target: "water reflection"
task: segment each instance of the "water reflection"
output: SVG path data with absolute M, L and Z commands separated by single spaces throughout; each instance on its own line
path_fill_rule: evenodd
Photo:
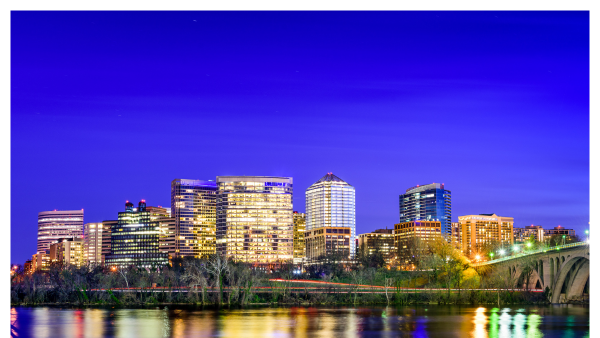
M 216 309 L 189 308 L 171 309 L 160 308 L 144 309 L 109 309 L 11 308 L 11 335 L 21 337 L 81 337 L 88 338 L 111 337 L 247 337 L 295 337 L 299 338 L 314 337 L 363 337 L 367 336 L 388 337 L 402 336 L 413 337 L 484 337 L 497 338 L 520 337 L 576 337 L 589 336 L 589 311 L 585 308 L 543 307 L 516 308 L 431 306 L 427 307 L 346 307 L 326 308 L 304 307 L 276 308 Z

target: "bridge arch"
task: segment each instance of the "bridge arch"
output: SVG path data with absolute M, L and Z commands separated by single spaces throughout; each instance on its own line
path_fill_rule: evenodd
M 552 303 L 561 303 L 583 296 L 584 292 L 589 289 L 589 259 L 586 257 L 574 257 L 567 261 L 561 269 L 556 278 L 555 284 L 552 289 Z

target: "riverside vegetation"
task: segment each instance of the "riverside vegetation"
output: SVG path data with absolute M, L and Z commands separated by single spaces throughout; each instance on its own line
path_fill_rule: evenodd
M 548 291 L 535 293 L 525 289 L 515 290 L 516 279 L 507 272 L 481 268 L 476 270 L 458 250 L 441 239 L 429 246 L 416 257 L 414 270 L 404 270 L 385 264 L 382 253 L 367 255 L 360 249 L 355 260 L 351 262 L 335 255 L 322 258 L 319 263 L 304 267 L 305 273 L 299 274 L 298 265 L 284 261 L 273 264 L 267 268 L 257 268 L 251 264 L 232 261 L 217 254 L 200 259 L 189 257 L 173 259 L 172 265 L 158 268 L 139 268 L 133 266 L 116 270 L 103 266 L 87 265 L 80 267 L 52 264 L 48 271 L 25 274 L 22 267 L 18 268 L 11 278 L 11 305 L 44 305 L 53 304 L 130 306 L 168 304 L 230 305 L 267 304 L 312 305 L 377 304 L 539 304 L 548 302 Z M 353 284 L 314 284 L 290 282 L 291 279 Z M 527 271 L 532 263 L 523 258 L 519 263 L 523 271 Z M 128 292 L 122 292 L 121 288 L 129 288 Z M 186 292 L 171 292 L 181 290 Z

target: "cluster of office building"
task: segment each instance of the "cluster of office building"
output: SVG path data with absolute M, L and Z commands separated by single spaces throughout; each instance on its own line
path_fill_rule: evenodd
M 487 243 L 494 241 L 511 244 L 538 230 L 528 227 L 523 231 L 513 228 L 513 218 L 488 214 L 459 216 L 457 223 L 451 222 L 451 193 L 438 183 L 412 187 L 399 197 L 399 222 L 391 229 L 382 229 L 356 236 L 355 205 L 355 188 L 332 173 L 328 173 L 305 190 L 306 213 L 293 211 L 293 179 L 288 177 L 244 176 L 218 176 L 215 181 L 209 180 L 174 179 L 171 184 L 171 207 L 148 206 L 144 199 L 136 205 L 126 200 L 124 211 L 117 212 L 116 219 L 84 224 L 84 210 L 40 212 L 38 216 L 38 236 L 37 251 L 25 265 L 27 271 L 45 270 L 53 262 L 69 265 L 100 264 L 119 267 L 132 265 L 147 267 L 167 265 L 174 258 L 190 256 L 199 257 L 220 253 L 234 260 L 261 265 L 267 265 L 289 260 L 309 263 L 330 256 L 353 258 L 359 249 L 368 254 L 381 251 L 390 264 L 409 266 L 416 251 L 441 237 L 453 242 L 467 254 L 479 250 Z M 542 230 L 542 236 L 549 234 L 548 230 Z

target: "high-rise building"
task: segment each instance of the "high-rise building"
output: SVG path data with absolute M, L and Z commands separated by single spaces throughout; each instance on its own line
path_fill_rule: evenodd
M 533 239 L 539 242 L 544 242 L 544 230 L 541 226 L 531 225 L 524 228 L 513 227 L 513 242 L 519 244 L 523 244 L 533 236 Z
M 337 227 L 350 228 L 350 256 L 354 257 L 356 250 L 355 239 L 356 235 L 355 208 L 355 188 L 330 172 L 306 189 L 306 228 L 307 232 L 322 228 L 328 228 Z
M 336 254 L 346 258 L 350 256 L 350 246 L 351 227 L 339 227 L 321 227 L 311 230 L 307 230 L 305 234 L 306 248 L 306 258 L 309 262 L 314 262 L 317 260 L 326 259 Z
M 118 224 L 118 220 L 106 220 L 102 222 L 103 231 L 102 232 L 102 245 L 101 254 L 103 257 L 103 263 L 106 257 L 106 256 L 110 255 L 111 251 L 111 233 L 113 226 L 117 226 Z
M 174 243 L 169 244 L 175 246 L 174 256 L 192 256 L 196 257 L 207 256 L 215 253 L 216 247 L 216 193 L 217 187 L 215 181 L 208 181 L 185 179 L 174 179 L 171 184 L 171 210 L 172 216 L 175 220 L 175 224 Z
M 415 221 L 440 221 L 442 234 L 448 241 L 451 234 L 451 192 L 444 189 L 444 184 L 436 183 L 421 185 L 407 189 L 405 194 L 399 195 L 400 223 Z
M 398 253 L 395 242 L 394 229 L 378 229 L 372 232 L 358 235 L 358 250 L 360 250 L 367 255 L 372 255 L 379 251 L 382 254 L 387 264 L 392 264 Z
M 138 208 L 134 211 L 133 203 L 127 202 L 125 212 L 118 212 L 118 222 L 111 230 L 111 254 L 105 257 L 105 264 L 111 266 L 117 266 L 122 267 L 132 265 L 144 267 L 162 266 L 168 264 L 168 254 L 161 251 L 159 246 L 160 234 L 160 226 L 156 216 L 147 210 L 145 200 L 138 203 Z
M 274 263 L 279 260 L 291 260 L 293 256 L 293 234 L 292 199 L 293 193 L 292 178 L 282 177 L 250 176 L 217 176 L 217 182 L 218 188 L 216 206 L 217 226 L 217 251 L 235 260 L 260 264 Z
M 306 227 L 306 222 L 305 213 L 299 213 L 295 210 L 293 213 L 293 258 L 295 263 L 300 263 L 306 255 L 305 235 Z
M 513 230 L 514 218 L 510 217 L 504 217 L 493 214 L 480 214 L 478 215 L 467 215 L 458 217 L 461 228 L 462 246 L 462 252 L 469 256 L 475 253 L 479 253 L 485 245 L 496 243 L 509 248 L 513 243 Z
M 52 262 L 56 262 L 65 266 L 73 265 L 78 268 L 85 264 L 84 255 L 84 240 L 80 238 L 74 239 L 61 239 L 58 243 L 53 243 L 50 247 L 50 259 Z
M 150 214 L 150 222 L 158 222 L 160 231 L 159 240 L 159 251 L 169 254 L 168 255 L 170 265 L 172 258 L 179 257 L 176 244 L 178 243 L 176 236 L 176 221 L 174 217 L 171 217 L 171 208 L 155 207 L 149 207 L 145 208 Z
M 427 254 L 430 245 L 440 238 L 442 238 L 442 225 L 440 221 L 412 221 L 395 224 L 394 234 L 396 246 L 398 251 L 397 263 L 406 268 L 411 268 L 417 265 L 423 255 Z
M 86 262 L 92 264 L 97 264 L 99 265 L 104 263 L 104 258 L 102 255 L 103 233 L 104 228 L 102 223 L 88 223 L 84 225 L 84 251 L 83 255 Z
M 66 239 L 83 238 L 84 220 L 83 222 L 84 211 L 83 210 L 50 211 L 40 212 L 38 215 L 38 231 L 37 252 L 39 253 L 49 249 L 51 244 L 58 242 L 59 239 Z

